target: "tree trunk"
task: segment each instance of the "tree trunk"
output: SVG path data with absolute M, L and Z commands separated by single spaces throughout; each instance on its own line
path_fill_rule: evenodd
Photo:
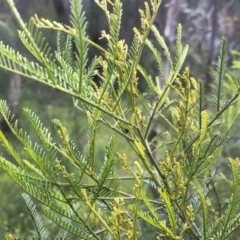
M 211 88 L 210 89 L 210 85 L 212 81 L 211 71 L 212 63 L 215 57 L 215 42 L 218 25 L 217 12 L 218 14 L 218 0 L 213 0 L 212 3 L 212 7 L 213 9 L 211 17 L 211 36 L 209 48 L 208 55 L 206 70 L 206 79 L 205 86 L 206 92 L 209 92 Z

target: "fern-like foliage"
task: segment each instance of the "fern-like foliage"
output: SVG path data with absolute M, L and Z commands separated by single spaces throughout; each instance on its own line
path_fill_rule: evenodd
M 46 230 L 43 224 L 42 220 L 34 203 L 28 194 L 23 193 L 22 196 L 25 202 L 27 208 L 30 214 L 33 221 L 32 221 L 37 233 L 38 238 L 42 239 L 46 239 L 50 237 L 50 235 Z M 61 228 L 58 233 L 57 238 L 59 237 L 66 239 L 68 239 L 67 234 L 68 236 L 68 231 L 67 231 L 62 228 Z
M 42 239 L 44 239 L 48 237 L 48 234 L 43 226 L 43 223 L 36 208 L 36 207 L 30 197 L 26 194 L 22 194 L 23 198 L 28 209 L 32 218 L 34 225 L 36 228 L 37 233 L 39 238 Z
M 88 44 L 87 43 L 85 39 L 86 37 L 86 30 L 87 24 L 84 12 L 82 10 L 82 1 L 78 1 L 77 0 L 69 2 L 71 3 L 71 23 L 75 30 L 74 40 L 78 52 L 76 56 L 77 62 L 76 67 L 77 65 L 77 72 L 79 80 L 78 82 L 79 86 L 78 88 L 78 92 L 81 93 L 82 85 L 84 81 L 85 77 L 85 70 L 87 63 Z
M 0 112 L 15 137 L 22 147 L 22 151 L 17 151 L 4 134 L 0 131 L 0 141 L 13 161 L 0 156 L 0 166 L 25 192 L 23 197 L 31 216 L 39 238 L 46 238 L 50 236 L 41 220 L 30 196 L 39 202 L 46 217 L 60 227 L 58 235 L 53 237 L 76 237 L 80 239 L 145 239 L 141 229 L 147 229 L 154 238 L 183 240 L 184 239 L 226 239 L 240 226 L 239 217 L 239 166 L 236 160 L 229 160 L 232 174 L 231 198 L 223 203 L 217 187 L 218 179 L 223 176 L 215 168 L 228 133 L 239 112 L 240 81 L 227 74 L 227 41 L 223 37 L 213 84 L 213 100 L 216 111 L 212 111 L 212 106 L 207 104 L 203 80 L 198 80 L 193 77 L 189 68 L 182 68 L 189 48 L 182 44 L 182 28 L 179 24 L 177 30 L 175 53 L 171 53 L 165 41 L 154 24 L 161 2 L 160 0 L 152 0 L 144 4 L 144 9 L 139 11 L 141 27 L 133 29 L 133 39 L 129 46 L 120 37 L 123 4 L 120 0 L 110 1 L 95 1 L 107 18 L 109 30 L 102 30 L 102 36 L 107 42 L 106 50 L 90 40 L 86 34 L 87 22 L 83 8 L 83 1 L 71 0 L 71 21 L 69 26 L 35 16 L 25 25 L 11 0 L 6 0 L 20 25 L 19 37 L 26 48 L 34 57 L 32 61 L 0 42 L 0 67 L 54 88 L 72 97 L 75 108 L 86 115 L 89 129 L 86 144 L 83 150 L 74 142 L 60 119 L 54 119 L 50 124 L 54 125 L 59 138 L 53 140 L 50 132 L 32 110 L 24 108 L 23 113 L 36 133 L 39 141 L 33 142 L 28 134 L 13 119 L 5 101 L 0 100 Z M 150 68 L 139 65 L 145 46 L 150 51 L 159 71 L 159 78 L 153 75 Z M 115 135 L 109 138 L 102 155 L 97 152 L 99 131 L 103 126 L 113 130 Z M 44 28 L 57 32 L 57 50 L 54 52 L 43 35 Z M 96 48 L 96 56 L 88 60 L 88 47 Z M 115 137 L 121 137 L 129 148 L 115 144 Z M 138 81 L 145 81 L 146 88 L 143 93 L 139 88 Z M 98 86 L 94 81 L 95 75 L 99 80 Z M 169 72 L 165 71 L 165 65 L 169 65 Z M 219 201 L 216 206 L 214 196 Z
M 222 107 L 223 103 L 222 102 L 224 98 L 224 82 L 226 78 L 225 78 L 227 63 L 227 40 L 226 38 L 222 38 L 221 44 L 220 55 L 217 62 L 216 70 L 214 78 L 213 93 L 213 98 L 215 107 L 216 105 L 216 110 L 219 111 Z

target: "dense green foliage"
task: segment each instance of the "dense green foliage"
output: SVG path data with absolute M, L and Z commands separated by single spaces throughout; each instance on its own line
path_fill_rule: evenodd
M 13 120 L 5 101 L 0 101 L 0 111 L 15 137 L 23 147 L 21 150 L 15 148 L 1 131 L 0 140 L 13 162 L 0 156 L 0 167 L 26 192 L 22 195 L 36 229 L 36 236 L 42 239 L 53 237 L 88 239 L 181 239 L 227 239 L 239 226 L 240 180 L 238 160 L 230 159 L 229 162 L 232 178 L 228 180 L 216 167 L 222 147 L 233 124 L 240 111 L 238 102 L 240 91 L 239 78 L 227 73 L 227 40 L 223 38 L 214 76 L 211 98 L 206 97 L 203 81 L 192 77 L 189 68 L 182 69 L 189 48 L 181 43 L 182 30 L 180 24 L 177 29 L 176 51 L 174 56 L 169 50 L 162 36 L 153 24 L 160 5 L 161 0 L 153 0 L 145 4 L 145 9 L 140 10 L 141 29 L 134 28 L 134 37 L 130 46 L 119 38 L 121 23 L 122 5 L 120 0 L 110 1 L 95 1 L 105 13 L 109 29 L 102 32 L 102 37 L 108 42 L 105 49 L 91 41 L 86 34 L 87 23 L 80 0 L 71 0 L 71 27 L 34 16 L 27 25 L 24 24 L 11 0 L 7 0 L 21 28 L 19 36 L 23 44 L 36 60 L 30 61 L 4 43 L 0 43 L 0 67 L 56 89 L 72 98 L 77 118 L 86 117 L 88 122 L 87 143 L 83 151 L 78 148 L 78 144 L 70 138 L 70 134 L 59 118 L 51 120 L 56 129 L 47 129 L 36 114 L 28 108 L 23 108 L 23 113 L 37 134 L 38 139 L 33 138 Z M 159 76 L 152 76 L 150 69 L 145 69 L 139 64 L 144 48 L 151 52 L 158 67 Z M 57 32 L 57 50 L 53 52 L 39 29 L 50 29 Z M 43 214 L 60 228 L 58 232 L 50 231 L 38 211 L 32 197 L 40 202 Z M 99 139 L 101 129 L 111 129 L 112 134 L 102 152 L 97 152 L 97 145 L 104 139 Z M 88 60 L 88 49 L 93 47 L 100 53 L 92 59 Z M 139 81 L 144 81 L 147 87 L 143 93 L 138 87 Z M 227 194 L 223 193 L 218 183 L 229 186 Z M 59 139 L 52 138 L 52 131 L 57 132 Z M 148 39 L 150 33 L 156 38 L 154 42 Z M 150 137 L 153 130 L 158 132 Z M 170 67 L 167 71 L 166 64 Z M 96 76 L 99 81 L 95 82 Z

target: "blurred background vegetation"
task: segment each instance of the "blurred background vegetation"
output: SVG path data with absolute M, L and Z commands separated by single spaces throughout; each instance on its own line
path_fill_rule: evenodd
M 192 0 L 163 0 L 161 8 L 156 20 L 156 25 L 165 39 L 170 49 L 174 52 L 174 43 L 177 23 L 183 24 L 183 44 L 189 44 L 190 48 L 185 66 L 189 67 L 193 76 L 197 79 L 203 79 L 206 85 L 208 91 L 212 81 L 211 71 L 217 58 L 221 37 L 226 36 L 229 42 L 229 48 L 236 51 L 234 55 L 229 55 L 229 74 L 234 77 L 240 68 L 238 52 L 240 48 L 240 19 L 239 15 L 240 1 L 236 0 L 216 0 L 208 1 L 202 0 L 198 1 Z M 78 145 L 81 150 L 86 144 L 87 124 L 85 116 L 74 108 L 70 98 L 52 89 L 10 73 L 0 70 L 0 98 L 7 100 L 11 110 L 19 120 L 19 125 L 31 135 L 33 141 L 37 139 L 21 113 L 22 107 L 28 107 L 37 113 L 43 122 L 53 133 L 53 137 L 57 138 L 55 129 L 51 123 L 51 119 L 58 118 L 67 129 L 72 138 Z M 8 231 L 15 232 L 18 237 L 24 237 L 32 235 L 33 228 L 25 206 L 21 197 L 21 190 L 4 172 L 0 171 L 0 239 L 3 239 Z M 67 24 L 69 23 L 69 0 L 15 0 L 16 5 L 23 19 L 27 22 L 34 13 L 41 17 Z M 29 58 L 32 58 L 23 47 L 19 40 L 17 31 L 18 27 L 7 5 L 4 0 L 0 0 L 0 40 L 16 49 Z M 135 26 L 139 27 L 139 18 L 138 9 L 144 7 L 143 0 L 122 0 L 124 7 L 121 36 L 128 44 L 132 38 L 132 28 Z M 101 31 L 107 28 L 104 16 L 92 0 L 82 0 L 89 24 L 88 29 L 89 37 L 98 44 L 105 45 L 99 38 Z M 224 146 L 219 165 L 224 172 L 227 157 L 240 157 L 240 144 L 240 124 L 237 124 L 230 133 L 230 139 Z M 114 133 L 103 129 L 98 132 L 100 141 L 96 144 L 98 156 L 102 156 L 105 144 Z M 145 68 L 150 69 L 154 75 L 158 76 L 151 57 L 146 51 L 141 63 Z M 17 150 L 22 151 L 21 147 L 10 133 L 4 121 L 0 117 L 0 129 L 9 137 Z M 56 50 L 56 34 L 47 30 L 43 32 L 51 45 Z M 124 140 L 118 138 L 116 146 L 124 146 Z M 0 146 L 0 151 L 3 156 L 8 157 L 7 153 Z M 95 54 L 94 49 L 90 49 L 89 59 Z M 140 80 L 139 87 L 143 92 L 145 86 Z M 50 225 L 49 229 L 55 227 Z M 234 68 L 231 67 L 234 62 Z

